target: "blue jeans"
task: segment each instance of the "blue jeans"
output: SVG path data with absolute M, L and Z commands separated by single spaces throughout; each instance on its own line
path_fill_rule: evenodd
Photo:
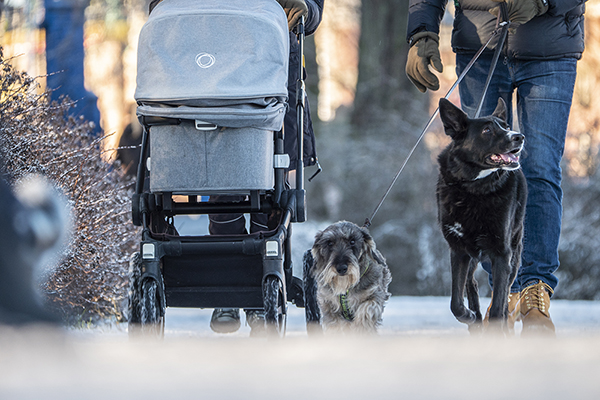
M 212 235 L 236 235 L 247 234 L 245 217 L 243 213 L 230 213 L 226 214 L 209 214 L 209 233 Z M 250 229 L 251 233 L 269 230 L 268 224 L 269 214 L 255 213 L 250 215 Z M 227 202 L 240 202 L 244 200 L 244 196 L 240 195 L 211 195 L 208 202 L 216 202 L 220 201 Z
M 559 283 L 554 273 L 559 268 L 558 247 L 562 217 L 561 160 L 563 152 L 576 75 L 577 60 L 572 58 L 538 61 L 520 61 L 501 57 L 497 65 L 482 108 L 481 116 L 489 115 L 495 110 L 499 96 L 505 100 L 509 113 L 509 125 L 513 123 L 512 108 L 513 94 L 516 90 L 516 107 L 520 132 L 525 135 L 525 149 L 521 165 L 528 183 L 528 198 L 525 217 L 522 262 L 519 272 L 510 292 L 517 292 L 540 279 L 553 288 Z M 477 110 L 492 60 L 492 54 L 481 56 L 459 85 L 461 108 L 472 117 Z M 457 54 L 457 75 L 462 72 L 471 59 L 471 55 Z M 491 274 L 489 262 L 483 264 L 484 269 Z

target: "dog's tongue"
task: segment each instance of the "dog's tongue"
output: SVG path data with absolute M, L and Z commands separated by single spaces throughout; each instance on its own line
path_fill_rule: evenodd
M 519 157 L 517 154 L 511 153 L 501 154 L 502 159 L 506 161 L 506 162 L 513 163 L 513 162 L 515 163 L 519 162 Z

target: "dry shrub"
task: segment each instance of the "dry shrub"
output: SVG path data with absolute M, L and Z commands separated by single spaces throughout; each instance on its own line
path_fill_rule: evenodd
M 111 317 L 121 320 L 127 292 L 127 280 L 128 258 L 135 247 L 139 236 L 130 219 L 130 197 L 134 182 L 122 173 L 119 163 L 106 163 L 102 157 L 102 139 L 95 134 L 93 124 L 67 115 L 76 104 L 66 99 L 50 104 L 48 92 L 41 92 L 37 79 L 15 70 L 3 56 L 0 48 L 0 158 L 3 162 L 4 174 L 11 183 L 27 174 L 40 172 L 64 192 L 71 209 L 73 222 L 70 240 L 60 262 L 43 280 L 41 286 L 50 306 L 59 312 L 68 323 L 99 321 Z

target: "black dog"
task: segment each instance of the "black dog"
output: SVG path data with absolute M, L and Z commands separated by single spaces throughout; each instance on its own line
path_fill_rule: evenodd
M 510 130 L 506 121 L 506 104 L 501 98 L 492 116 L 475 119 L 471 119 L 461 110 L 445 99 L 439 101 L 440 114 L 446 134 L 453 140 L 438 158 L 440 172 L 437 188 L 438 213 L 442 231 L 451 251 L 452 285 L 451 311 L 459 321 L 468 324 L 480 324 L 482 320 L 479 303 L 478 287 L 473 275 L 478 262 L 489 260 L 492 268 L 493 296 L 489 315 L 491 324 L 504 328 L 508 310 L 507 301 L 510 287 L 515 278 L 520 264 L 522 248 L 523 222 L 527 192 L 526 180 L 520 168 L 519 157 L 524 144 L 524 135 Z M 469 309 L 465 307 L 463 297 L 466 286 Z

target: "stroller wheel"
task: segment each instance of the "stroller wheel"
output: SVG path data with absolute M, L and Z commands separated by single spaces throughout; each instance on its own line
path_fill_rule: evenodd
M 141 282 L 142 270 L 142 261 L 140 253 L 136 252 L 132 256 L 130 260 L 129 279 L 128 320 L 128 331 L 131 336 L 142 334 L 148 334 L 162 337 L 164 333 L 164 315 L 158 293 L 158 285 L 156 281 L 152 279 L 147 279 Z
M 285 309 L 285 304 L 282 285 L 280 279 L 274 276 L 267 276 L 263 285 L 263 299 L 265 311 L 265 322 L 268 336 L 272 336 L 283 337 L 285 334 L 286 316 Z
M 156 281 L 152 279 L 147 279 L 142 282 L 141 291 L 141 311 L 140 320 L 142 333 L 162 337 L 164 334 L 164 313 L 162 312 L 160 300 L 158 293 L 158 285 Z
M 135 324 L 139 324 L 141 321 L 141 303 L 140 305 L 141 297 L 140 292 L 141 262 L 141 257 L 138 251 L 131 256 L 129 270 L 129 280 L 128 303 L 128 322 L 130 327 Z

